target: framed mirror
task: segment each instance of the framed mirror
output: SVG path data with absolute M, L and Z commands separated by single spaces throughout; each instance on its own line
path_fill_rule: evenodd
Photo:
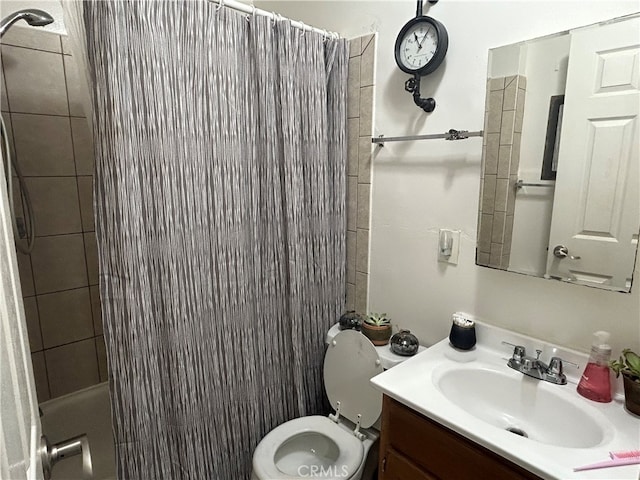
M 630 292 L 640 229 L 640 74 L 640 12 L 592 25 L 489 50 L 489 56 L 476 258 L 477 265 L 616 291 Z

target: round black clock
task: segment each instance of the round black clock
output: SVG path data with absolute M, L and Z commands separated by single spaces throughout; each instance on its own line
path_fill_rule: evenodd
M 398 35 L 395 45 L 395 59 L 400 69 L 409 74 L 422 76 L 431 73 L 437 69 L 444 59 L 448 48 L 448 32 L 442 23 L 428 16 L 418 15 L 404 25 Z

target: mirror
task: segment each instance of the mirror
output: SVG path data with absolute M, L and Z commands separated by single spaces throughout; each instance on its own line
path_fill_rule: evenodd
M 622 292 L 630 292 L 640 228 L 639 112 L 640 13 L 490 50 L 486 100 L 476 265 Z

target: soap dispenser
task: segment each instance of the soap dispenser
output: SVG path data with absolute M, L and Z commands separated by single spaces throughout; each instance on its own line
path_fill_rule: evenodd
M 594 332 L 594 338 L 589 359 L 581 378 L 577 388 L 577 392 L 584 397 L 597 402 L 607 403 L 612 401 L 611 392 L 610 374 L 608 364 L 611 354 L 611 348 L 607 343 L 610 337 L 610 333 L 603 331 Z

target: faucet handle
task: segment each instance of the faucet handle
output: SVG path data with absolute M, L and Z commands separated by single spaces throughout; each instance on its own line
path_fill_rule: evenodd
M 547 379 L 553 383 L 559 384 L 563 385 L 567 383 L 566 378 L 563 372 L 563 368 L 564 364 L 569 364 L 576 368 L 580 367 L 577 364 L 570 362 L 564 360 L 559 357 L 552 357 L 546 371 Z
M 548 373 L 557 373 L 561 374 L 563 371 L 563 366 L 566 364 L 570 365 L 576 368 L 580 366 L 572 362 L 566 361 L 559 357 L 552 357 L 549 364 L 548 369 Z
M 518 362 L 520 362 L 525 356 L 525 347 L 523 346 L 510 343 L 511 342 L 501 341 L 502 344 L 514 347 L 513 353 L 512 355 L 512 359 Z

